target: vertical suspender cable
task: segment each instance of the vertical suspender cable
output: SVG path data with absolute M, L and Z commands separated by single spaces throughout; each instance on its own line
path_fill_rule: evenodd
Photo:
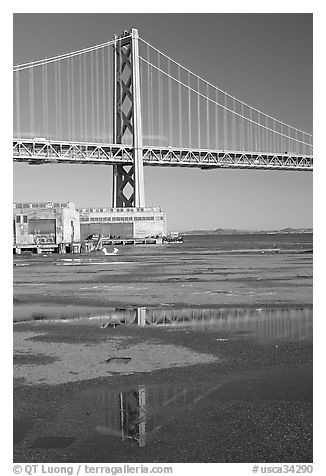
M 215 116 L 216 134 L 216 149 L 217 151 L 219 147 L 218 132 L 218 99 L 218 90 L 216 87 L 216 103 L 217 103 L 215 107 Z
M 209 86 L 207 82 L 206 95 L 207 93 L 206 102 L 206 135 L 207 141 L 206 148 L 209 149 Z
M 273 152 L 276 153 L 277 151 L 276 143 L 277 137 L 275 133 L 275 132 L 274 132 L 273 135 L 273 150 L 274 148 Z M 274 118 L 273 123 L 273 128 L 276 132 L 275 126 L 276 128 L 275 120 Z
M 224 150 L 226 150 L 228 149 L 227 138 L 227 102 L 227 97 L 225 93 L 224 94 L 224 101 L 225 105 L 224 114 L 224 125 L 223 129 L 224 133 Z
M 140 61 L 139 68 L 139 78 L 140 88 L 141 94 L 140 92 L 141 109 L 142 113 L 144 112 L 145 108 L 144 98 L 143 89 L 143 79 L 144 75 L 143 70 L 143 65 Z M 144 120 L 142 120 L 142 127 L 144 131 Z
M 29 70 L 29 99 L 30 119 L 31 129 L 31 131 L 33 135 L 35 131 L 34 124 L 34 75 L 33 68 L 32 66 Z
M 102 53 L 102 122 L 103 120 L 102 129 L 102 138 L 103 142 L 105 142 L 106 136 L 106 103 L 105 82 L 105 51 L 103 48 Z
M 169 74 L 168 81 L 168 93 L 169 113 L 169 145 L 172 146 L 174 142 L 173 139 L 173 123 L 172 104 L 172 88 L 171 69 L 171 62 L 169 58 L 168 67 L 168 76 Z
M 178 71 L 179 89 L 179 147 L 182 147 L 182 110 L 181 91 L 181 77 L 180 64 L 178 67 Z
M 68 58 L 67 65 L 67 93 L 68 113 L 68 140 L 71 140 L 71 103 L 70 84 L 70 58 Z
M 245 104 L 241 103 L 241 136 L 241 144 L 243 152 L 245 150 L 244 137 L 244 105 Z
M 16 103 L 16 137 L 20 137 L 20 97 L 19 78 L 19 71 L 18 71 L 16 72 L 15 73 L 15 83 Z
M 165 116 L 164 112 L 165 106 L 164 108 L 165 101 L 163 100 L 164 84 L 164 80 L 163 82 L 164 77 L 162 73 L 159 72 L 159 73 L 161 77 L 161 128 L 162 132 L 161 141 L 159 144 L 159 145 L 163 145 L 165 143 L 166 139 L 165 126 L 165 122 L 164 118 Z
M 45 64 L 42 64 L 41 72 L 42 78 L 42 121 L 43 129 L 41 133 L 41 135 L 46 137 L 46 127 L 45 125 L 46 121 L 45 116 L 46 118 L 46 114 L 45 107 L 46 109 L 45 94 Z
M 95 63 L 96 67 L 95 71 L 96 77 L 96 107 L 97 125 L 96 138 L 99 139 L 100 135 L 100 115 L 99 96 L 99 68 L 98 61 L 99 49 L 97 49 L 95 53 Z
M 190 73 L 188 70 L 188 88 L 189 86 L 188 93 L 188 129 L 189 141 L 188 145 L 191 149 L 192 142 L 191 131 L 191 93 L 190 89 L 191 85 L 190 77 Z
M 236 150 L 237 147 L 236 142 L 236 123 L 235 125 L 236 118 L 235 114 L 232 114 L 232 149 L 235 150 Z M 233 98 L 233 110 L 235 113 L 236 109 L 236 105 L 235 98 Z
M 61 95 L 62 93 L 61 80 L 61 61 L 59 61 L 58 64 L 58 114 L 59 138 L 63 137 L 62 136 L 62 110 L 61 103 L 62 99 Z
M 160 53 L 158 53 L 158 73 L 157 71 L 158 77 L 158 101 L 159 129 L 159 141 L 163 140 L 162 139 L 162 125 L 161 116 L 162 110 L 161 112 L 162 107 L 161 86 L 161 81 L 162 79 L 160 73 Z
M 154 132 L 154 107 L 153 88 L 153 69 L 151 65 L 150 70 L 150 112 L 151 110 L 150 119 L 150 131 L 151 145 L 153 145 L 153 144 L 154 138 L 153 140 Z
M 75 93 L 74 74 L 74 56 L 73 58 L 72 56 L 70 65 L 71 75 L 71 89 L 72 109 L 72 140 L 74 140 L 75 136 Z
M 94 125 L 95 120 L 94 101 L 94 66 L 93 55 L 93 51 L 91 51 L 91 93 L 90 91 L 91 99 L 91 112 L 92 132 L 92 141 L 94 141 L 95 133 L 95 123 Z
M 88 132 L 87 119 L 88 115 L 87 108 L 87 56 L 85 53 L 84 58 L 83 70 L 84 78 L 83 84 L 84 88 L 84 115 L 84 138 L 85 142 L 87 141 L 88 137 Z
M 74 138 L 75 132 L 75 93 L 74 72 L 74 58 L 72 57 L 70 61 L 70 80 L 71 100 L 71 140 L 75 139 Z
M 259 150 L 259 143 L 258 139 L 259 129 L 257 125 L 255 123 L 254 127 L 255 143 L 255 152 L 258 152 Z M 256 122 L 258 123 L 258 117 Z
M 148 65 L 148 145 L 151 145 L 152 143 L 152 101 L 151 96 L 152 82 L 152 78 L 151 65 Z M 149 56 L 149 51 L 148 54 Z
M 147 121 L 148 127 L 147 125 L 148 144 L 150 144 L 150 134 L 151 134 L 150 130 L 151 124 L 150 126 L 151 120 L 151 114 L 150 95 L 150 67 L 149 63 L 150 57 L 149 45 L 147 45 L 147 94 L 147 119 L 148 123 Z
M 82 55 L 79 55 L 79 113 L 80 123 L 79 128 L 80 126 L 79 134 L 80 140 L 83 141 L 83 107 L 82 88 Z
M 268 119 L 266 115 L 265 116 L 265 151 L 263 152 L 268 152 Z
M 197 103 L 198 121 L 198 149 L 200 149 L 201 145 L 201 135 L 200 118 L 200 79 L 198 76 L 197 90 L 198 94 L 197 99 Z
M 251 121 L 250 123 L 251 112 L 250 107 L 246 108 L 248 109 L 246 115 L 247 121 L 246 119 L 247 137 L 247 151 L 251 151 L 250 145 L 251 135 L 250 136 L 251 128 Z
M 249 108 L 249 120 L 250 118 L 249 127 L 249 151 L 253 151 L 253 145 L 252 128 L 252 110 L 253 109 Z
M 108 103 L 104 104 L 104 108 L 108 108 L 108 124 L 106 132 L 106 137 L 108 138 L 108 142 L 114 143 L 113 142 L 113 136 L 111 140 L 110 138 L 112 133 L 111 121 L 112 117 L 113 105 L 113 85 L 111 89 L 111 87 L 112 69 L 113 69 L 112 62 L 112 53 L 110 48 L 109 47 L 107 48 L 108 52 L 108 66 L 107 71 L 108 69 L 107 80 L 107 102 Z
M 260 114 L 258 111 L 257 116 L 257 122 L 259 125 L 258 127 L 257 125 L 257 129 L 258 143 L 257 152 L 260 151 L 261 151 L 261 144 L 260 139 L 261 141 L 260 136 L 261 136 L 260 131 L 261 133 L 260 127 Z
M 45 109 L 46 113 L 45 120 L 45 129 L 46 127 L 45 133 L 46 133 L 45 137 L 48 137 L 49 135 L 49 113 L 48 94 L 48 65 L 46 65 L 45 70 Z
M 277 152 L 279 153 L 283 153 L 282 146 L 282 136 L 283 135 L 279 135 L 278 137 Z M 280 125 L 280 129 L 281 133 L 282 134 L 282 122 Z
M 58 60 L 57 62 L 56 60 L 54 69 L 55 73 L 55 82 L 54 80 L 55 86 L 55 135 L 57 139 L 59 138 L 58 133 L 59 135 L 59 127 L 58 123 L 59 119 L 58 117 L 59 113 L 59 105 L 58 100 L 59 102 L 58 93 Z

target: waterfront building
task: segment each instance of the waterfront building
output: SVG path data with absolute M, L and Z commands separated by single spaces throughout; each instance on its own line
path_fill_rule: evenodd
M 166 214 L 158 207 L 118 208 L 89 208 L 77 209 L 72 202 L 41 202 L 39 203 L 15 203 L 13 209 L 13 245 L 14 253 L 20 254 L 23 250 L 35 253 L 49 252 L 72 253 L 80 252 L 82 248 L 87 251 L 98 248 L 89 243 L 85 245 L 87 238 L 96 236 L 105 238 L 109 240 L 119 240 L 126 243 L 149 242 L 148 238 L 153 238 L 155 243 L 162 243 L 162 237 L 166 235 Z
M 80 227 L 79 214 L 72 202 L 40 202 L 38 203 L 16 203 L 13 207 L 13 243 L 14 253 L 20 254 L 23 251 L 30 251 L 34 253 L 51 252 L 80 252 Z
M 166 235 L 166 213 L 159 207 L 134 207 L 132 208 L 87 208 L 79 209 L 80 221 L 81 239 L 84 240 L 89 236 L 93 234 L 100 235 L 104 237 L 110 237 L 114 239 L 136 239 L 161 237 Z

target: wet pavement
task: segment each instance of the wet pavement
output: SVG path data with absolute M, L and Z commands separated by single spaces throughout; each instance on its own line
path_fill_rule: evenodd
M 14 273 L 14 462 L 312 462 L 312 256 L 308 254 L 244 254 L 224 256 L 205 251 L 194 254 L 186 248 L 177 252 L 169 248 L 168 252 L 138 250 L 131 256 L 107 257 L 17 257 Z
M 33 333 L 26 340 L 33 354 L 39 343 L 49 355 L 54 345 L 58 350 L 60 376 L 65 375 L 64 382 L 55 385 L 28 380 L 28 371 L 35 369 L 37 378 L 44 367 L 46 379 L 53 373 L 53 363 L 34 362 L 24 365 L 21 361 L 16 367 L 16 376 L 22 368 L 24 373 L 15 380 L 15 422 L 14 443 L 15 462 L 39 461 L 58 462 L 221 462 L 281 461 L 312 462 L 312 377 L 311 310 L 305 310 L 297 319 L 303 326 L 294 326 L 295 312 L 290 315 L 288 326 L 273 328 L 269 320 L 266 328 L 271 332 L 258 334 L 263 327 L 250 328 L 252 320 L 248 320 L 247 332 L 240 332 L 239 328 L 225 327 L 209 328 L 193 326 L 153 325 L 139 326 L 131 324 L 102 328 L 96 319 L 72 319 L 65 322 L 44 321 L 22 322 L 15 325 L 15 334 L 23 336 Z M 79 370 L 76 362 L 69 357 L 66 362 L 60 348 L 63 343 L 73 349 L 77 344 L 84 350 L 91 348 L 92 355 L 99 355 L 95 367 L 89 360 L 90 373 L 83 379 L 80 372 L 85 371 L 85 361 Z M 178 353 L 187 350 L 192 357 L 191 365 L 171 363 Z M 165 362 L 165 367 L 154 369 L 148 367 L 151 346 L 156 357 Z M 111 345 L 113 341 L 118 345 L 109 359 L 104 347 L 96 354 L 96 346 Z M 145 342 L 143 363 L 133 349 Z M 97 377 L 94 370 L 101 366 L 105 371 L 101 377 Z M 168 349 L 168 361 L 160 354 L 160 349 Z M 276 322 L 280 315 L 275 310 Z

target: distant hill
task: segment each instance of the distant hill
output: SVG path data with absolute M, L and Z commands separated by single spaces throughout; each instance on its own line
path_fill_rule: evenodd
M 279 231 L 281 233 L 311 233 L 313 232 L 313 228 L 302 228 L 298 229 L 294 228 L 286 228 Z
M 219 235 L 242 234 L 275 234 L 282 233 L 286 234 L 303 233 L 313 233 L 313 228 L 297 228 L 299 229 L 289 227 L 279 230 L 268 230 L 254 231 L 248 230 L 226 229 L 221 228 L 213 230 L 195 230 L 180 232 L 184 235 Z

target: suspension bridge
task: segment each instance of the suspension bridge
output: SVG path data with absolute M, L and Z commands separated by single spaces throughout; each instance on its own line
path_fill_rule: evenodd
M 143 166 L 197 167 L 204 170 L 217 168 L 313 171 L 313 135 L 285 123 L 247 104 L 208 82 L 141 38 L 135 28 L 106 43 L 61 55 L 14 66 L 14 122 L 13 161 L 31 164 L 64 163 L 75 164 L 109 164 L 113 166 L 113 184 L 112 207 L 145 207 L 145 196 Z

